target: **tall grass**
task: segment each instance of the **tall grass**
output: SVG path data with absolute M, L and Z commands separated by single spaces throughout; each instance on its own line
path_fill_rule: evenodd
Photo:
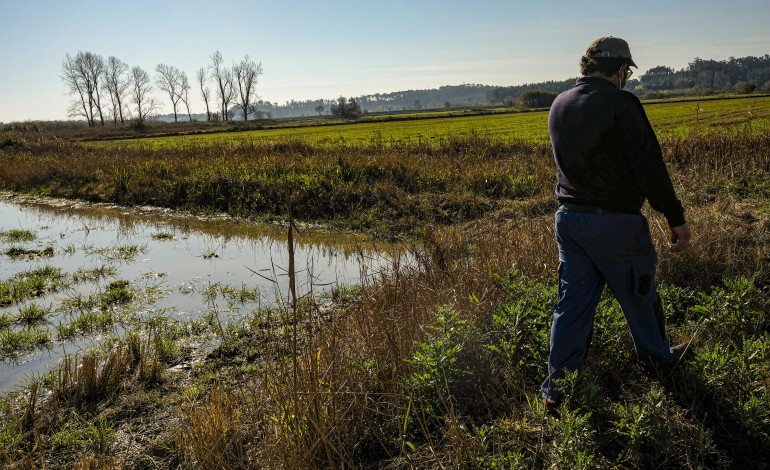
M 440 147 L 422 146 L 315 148 L 301 142 L 267 143 L 233 143 L 165 149 L 105 147 L 93 148 L 61 142 L 44 142 L 5 152 L 5 158 L 0 158 L 0 186 L 12 190 L 132 205 L 152 205 L 200 211 L 217 211 L 243 217 L 281 217 L 286 213 L 285 202 L 290 195 L 295 199 L 295 217 L 300 220 L 336 221 L 350 227 L 381 230 L 398 233 L 426 220 L 445 224 L 477 218 L 511 200 L 521 200 L 540 192 L 552 172 L 546 146 L 499 142 L 477 137 L 449 141 Z
M 137 405 L 148 404 L 145 397 L 163 385 L 165 379 L 164 362 L 161 345 L 164 340 L 161 333 L 151 332 L 143 337 L 133 333 L 109 350 L 88 352 L 80 356 L 66 356 L 57 369 L 44 377 L 33 379 L 24 395 L 5 397 L 0 408 L 3 417 L 0 423 L 0 460 L 5 468 L 19 469 L 34 468 L 88 468 L 111 469 L 126 468 L 127 454 L 113 456 L 110 449 L 114 442 L 116 421 L 121 418 L 115 415 L 115 402 L 127 401 L 126 413 L 135 413 Z M 21 406 L 23 413 L 16 412 L 16 406 Z
M 383 148 L 374 144 L 367 146 L 314 147 L 299 141 L 274 143 L 240 142 L 166 149 L 106 147 L 94 148 L 58 141 L 46 141 L 0 150 L 0 187 L 12 190 L 132 205 L 152 205 L 200 211 L 217 211 L 243 217 L 282 217 L 286 215 L 285 202 L 290 195 L 294 198 L 294 216 L 300 220 L 332 222 L 355 228 L 400 233 L 431 223 L 444 225 L 478 219 L 491 212 L 547 198 L 552 194 L 553 164 L 547 145 L 508 142 L 477 135 L 445 141 L 442 145 L 406 145 Z M 667 139 L 662 143 L 674 171 L 674 177 L 689 208 L 697 208 L 723 197 L 743 198 L 768 195 L 768 132 L 736 133 L 711 132 Z
M 698 338 L 698 359 L 667 378 L 653 379 L 634 362 L 633 349 L 619 308 L 609 297 L 600 305 L 594 351 L 586 372 L 565 385 L 570 397 L 559 422 L 546 420 L 538 403 L 538 388 L 547 354 L 549 318 L 556 299 L 553 275 L 557 258 L 552 233 L 552 204 L 537 192 L 525 201 L 486 212 L 485 217 L 446 227 L 434 222 L 421 231 L 427 246 L 418 269 L 395 265 L 392 273 L 364 286 L 354 307 L 331 323 L 318 325 L 293 363 L 280 361 L 233 396 L 241 413 L 229 433 L 256 436 L 245 445 L 245 456 L 270 468 L 342 467 L 429 468 L 492 468 L 514 466 L 589 468 L 616 465 L 638 467 L 718 467 L 761 461 L 770 429 L 761 417 L 770 411 L 766 369 L 749 366 L 752 386 L 735 376 L 717 381 L 741 386 L 726 399 L 703 365 L 733 357 L 738 361 L 761 364 L 769 322 L 761 312 L 767 304 L 767 205 L 763 185 L 741 184 L 745 178 L 760 182 L 767 173 L 767 135 L 700 135 L 663 142 L 666 154 L 695 231 L 693 248 L 680 257 L 666 252 L 668 230 L 660 216 L 649 214 L 661 255 L 660 273 L 674 341 Z M 725 294 L 741 301 L 719 314 Z M 215 406 L 216 396 L 203 406 Z
M 134 204 L 152 203 L 196 210 L 220 210 L 243 216 L 284 216 L 289 199 L 294 217 L 417 237 L 411 256 L 393 260 L 392 269 L 366 278 L 331 313 L 312 297 L 289 297 L 276 309 L 258 312 L 244 324 L 230 330 L 193 386 L 179 394 L 174 416 L 179 420 L 166 442 L 168 467 L 203 468 L 752 468 L 764 463 L 770 443 L 770 322 L 768 301 L 770 134 L 763 132 L 733 134 L 713 132 L 666 139 L 661 145 L 694 232 L 692 249 L 675 256 L 667 251 L 668 229 L 660 216 L 648 213 L 660 255 L 659 277 L 673 342 L 694 340 L 695 358 L 667 375 L 653 376 L 638 365 L 621 310 L 608 294 L 598 308 L 592 348 L 585 371 L 564 380 L 567 399 L 558 420 L 547 417 L 538 396 L 548 350 L 549 327 L 556 298 L 556 246 L 553 240 L 553 167 L 548 146 L 501 142 L 477 137 L 434 146 L 316 148 L 299 142 L 276 144 L 238 144 L 171 150 L 86 148 L 60 142 L 5 150 L 0 159 L 0 182 L 5 188 Z M 105 399 L 105 391 L 88 383 L 112 383 L 107 361 L 84 367 L 95 379 L 60 380 L 57 388 L 79 403 Z M 9 461 L 35 458 L 33 443 Z

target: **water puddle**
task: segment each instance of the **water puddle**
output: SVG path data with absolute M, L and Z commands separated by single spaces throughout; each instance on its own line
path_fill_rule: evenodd
M 288 292 L 288 249 L 286 228 L 224 218 L 205 219 L 181 216 L 157 209 L 134 209 L 60 201 L 29 200 L 16 197 L 0 197 L 0 359 L 0 392 L 9 391 L 31 374 L 39 375 L 53 367 L 62 356 L 87 349 L 115 332 L 115 326 L 108 333 L 102 328 L 85 328 L 104 314 L 116 315 L 131 304 L 136 317 L 160 316 L 181 321 L 196 320 L 215 311 L 218 321 L 226 323 L 275 302 L 278 296 L 285 298 Z M 402 247 L 372 241 L 362 236 L 301 228 L 295 239 L 295 262 L 299 293 L 318 292 L 342 285 L 354 285 L 389 268 L 394 258 L 402 254 Z M 44 338 L 20 355 L 13 353 L 13 347 L 36 334 Z

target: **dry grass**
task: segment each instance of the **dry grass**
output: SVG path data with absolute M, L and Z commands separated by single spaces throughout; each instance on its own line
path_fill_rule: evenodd
M 569 446 L 553 452 L 539 430 L 538 406 L 504 398 L 517 385 L 501 383 L 483 356 L 461 358 L 474 374 L 474 384 L 445 389 L 439 396 L 438 408 L 420 408 L 403 384 L 413 371 L 414 346 L 432 336 L 425 326 L 434 322 L 437 308 L 446 304 L 481 331 L 490 321 L 490 314 L 507 301 L 509 293 L 500 278 L 515 269 L 529 279 L 551 279 L 557 260 L 553 231 L 552 202 L 545 197 L 533 197 L 486 214 L 485 218 L 451 226 L 434 225 L 422 231 L 426 244 L 416 268 L 395 263 L 392 273 L 364 286 L 355 307 L 342 318 L 309 329 L 315 333 L 297 353 L 296 366 L 270 367 L 267 374 L 250 385 L 239 402 L 238 428 L 255 438 L 246 448 L 247 461 L 260 462 L 267 468 L 354 468 L 371 466 L 389 468 L 465 468 L 492 451 L 474 427 L 485 422 L 501 427 L 495 438 L 502 449 L 527 448 L 527 462 L 536 466 L 577 458 Z M 770 170 L 763 156 L 770 148 L 765 136 L 738 140 L 718 136 L 706 141 L 664 142 L 673 162 L 674 180 L 682 187 L 695 237 L 692 249 L 679 256 L 667 252 L 668 230 L 661 216 L 648 214 L 661 257 L 659 276 L 661 282 L 702 290 L 736 276 L 754 276 L 760 284 L 767 281 L 768 235 L 762 188 L 751 188 L 745 192 L 735 191 L 735 182 Z M 693 422 L 679 406 L 667 405 L 669 418 L 684 440 L 689 433 L 703 441 L 701 452 L 690 455 L 694 462 L 724 462 L 724 455 L 714 446 L 700 422 Z M 647 455 L 636 450 L 623 456 L 630 463 L 647 461 Z M 587 432 L 591 425 L 576 415 L 573 425 Z M 697 162 L 684 161 L 680 150 L 686 146 Z M 532 390 L 518 393 L 536 400 L 536 384 L 529 384 Z M 725 173 L 719 162 L 731 161 L 731 172 Z M 505 413 L 512 413 L 518 425 L 507 423 Z M 617 371 L 610 380 L 624 381 L 623 372 Z M 718 188 L 713 196 L 700 200 L 711 188 Z M 672 447 L 687 449 L 687 440 Z M 593 437 L 585 445 L 598 445 Z
M 247 433 L 242 421 L 242 413 L 235 401 L 231 391 L 216 387 L 205 402 L 199 403 L 192 400 L 182 405 L 183 418 L 176 444 L 185 462 L 190 468 L 211 469 L 242 469 L 249 468 L 246 450 L 249 442 L 255 437 Z
M 67 400 L 82 401 L 91 401 L 101 398 L 107 393 L 115 390 L 129 369 L 132 360 L 129 355 L 119 350 L 114 350 L 100 366 L 98 357 L 92 353 L 84 356 L 79 361 L 77 357 L 69 357 L 65 358 L 59 371 L 57 391 L 60 397 Z
M 113 349 L 103 358 L 95 353 L 89 353 L 80 358 L 76 356 L 66 356 L 57 371 L 58 378 L 56 384 L 55 391 L 59 399 L 76 403 L 87 403 L 99 400 L 110 394 L 117 394 L 127 377 L 145 383 L 158 383 L 161 379 L 162 370 L 158 356 L 158 352 L 150 346 L 152 338 L 148 338 L 146 343 L 139 339 L 138 335 L 134 334 L 129 336 L 127 344 Z
M 168 188 L 173 175 L 197 189 L 201 201 L 186 196 L 167 203 L 219 209 L 219 197 L 257 193 L 277 202 L 225 207 L 250 214 L 280 213 L 288 191 L 300 216 L 313 217 L 328 209 L 327 217 L 380 217 L 387 223 L 414 224 L 422 246 L 410 256 L 395 260 L 391 270 L 363 281 L 355 297 L 334 315 L 322 314 L 311 299 L 276 313 L 283 329 L 253 335 L 252 349 L 264 353 L 242 373 L 225 364 L 210 389 L 188 394 L 178 405 L 179 422 L 172 440 L 177 463 L 189 468 L 379 468 L 640 467 L 720 467 L 756 461 L 769 432 L 758 418 L 770 408 L 757 392 L 770 384 L 760 332 L 767 331 L 767 316 L 762 314 L 768 280 L 770 133 L 732 135 L 715 133 L 663 141 L 663 146 L 675 184 L 685 204 L 694 235 L 692 249 L 676 256 L 667 251 L 668 228 L 658 214 L 647 214 L 660 254 L 659 281 L 683 292 L 668 301 L 685 311 L 672 312 L 674 336 L 696 332 L 706 297 L 717 307 L 735 301 L 719 289 L 738 277 L 754 278 L 756 290 L 738 294 L 737 308 L 719 313 L 744 329 L 725 331 L 715 321 L 695 365 L 668 379 L 651 379 L 636 365 L 622 316 L 611 301 L 602 302 L 595 341 L 596 352 L 585 374 L 569 384 L 570 398 L 561 421 L 546 420 L 538 400 L 538 382 L 542 376 L 557 257 L 553 234 L 552 165 L 546 148 L 487 143 L 440 148 L 338 149 L 333 154 L 299 145 L 214 147 L 177 152 L 136 150 L 106 155 L 73 147 L 62 148 L 74 167 L 63 170 L 52 150 L 16 156 L 24 168 L 11 175 L 11 165 L 0 158 L 0 180 L 5 185 L 70 192 L 85 181 L 84 191 L 137 203 L 179 191 Z M 103 362 L 84 357 L 79 370 L 65 362 L 59 381 L 65 395 L 86 400 L 101 396 L 135 360 L 126 351 Z M 741 358 L 743 379 L 738 379 L 717 353 Z M 270 186 L 252 187 L 256 173 L 269 175 Z M 733 390 L 735 406 L 720 400 L 720 390 Z M 324 184 L 346 197 L 328 199 Z M 507 355 L 500 353 L 504 338 L 509 341 Z M 494 317 L 506 311 L 508 325 Z M 124 174 L 114 162 L 120 156 Z
M 450 305 L 475 326 L 489 325 L 491 313 L 506 301 L 509 294 L 498 278 L 515 269 L 531 278 L 548 279 L 554 271 L 557 259 L 552 233 L 552 214 L 522 219 L 498 218 L 434 231 L 429 238 L 433 254 L 421 260 L 419 270 L 397 265 L 393 273 L 365 286 L 355 309 L 330 324 L 323 324 L 298 354 L 297 370 L 287 362 L 283 367 L 270 367 L 266 377 L 251 383 L 237 402 L 238 418 L 226 421 L 231 428 L 220 435 L 251 435 L 239 462 L 259 462 L 266 468 L 355 468 L 384 465 L 388 468 L 462 468 L 491 451 L 474 430 L 473 425 L 508 412 L 521 421 L 503 448 L 527 447 L 545 452 L 548 445 L 527 430 L 527 422 L 538 421 L 538 410 L 505 398 L 517 384 L 502 383 L 483 356 L 463 359 L 474 373 L 474 384 L 448 389 L 435 417 L 424 410 L 418 411 L 403 383 L 413 370 L 409 361 L 414 355 L 415 345 L 431 335 L 424 327 L 434 322 L 437 306 Z M 751 222 L 740 219 L 725 229 L 712 214 L 724 211 L 724 202 L 689 212 L 699 237 L 707 237 L 709 243 L 696 243 L 686 256 L 675 256 L 661 250 L 661 280 L 696 287 L 748 272 L 766 276 L 767 233 L 757 233 Z M 667 232 L 654 224 L 658 244 L 665 249 Z M 513 395 L 532 397 L 536 390 L 532 383 Z M 405 421 L 409 421 L 410 437 L 400 438 Z M 214 397 L 211 403 L 198 407 L 199 413 L 222 400 Z M 673 407 L 671 413 L 682 419 L 683 410 Z M 191 417 L 192 430 L 196 410 L 184 408 Z M 686 429 L 699 424 L 681 424 Z M 464 409 L 459 416 L 455 407 Z
M 72 470 L 122 470 L 125 468 L 123 463 L 121 463 L 119 459 L 112 457 L 103 457 L 91 455 L 84 455 L 80 455 L 80 459 L 73 464 Z
M 152 205 L 201 211 L 216 211 L 244 217 L 285 217 L 287 197 L 294 199 L 296 219 L 307 221 L 337 222 L 345 226 L 396 234 L 410 231 L 426 222 L 448 224 L 480 218 L 487 212 L 505 206 L 512 199 L 521 200 L 543 192 L 546 187 L 543 183 L 552 174 L 546 146 L 497 142 L 477 137 L 445 143 L 442 147 L 423 146 L 315 148 L 299 142 L 267 143 L 224 143 L 211 146 L 192 146 L 170 149 L 103 147 L 95 148 L 59 141 L 42 141 L 0 151 L 0 186 L 17 191 L 40 192 L 48 195 L 132 205 Z

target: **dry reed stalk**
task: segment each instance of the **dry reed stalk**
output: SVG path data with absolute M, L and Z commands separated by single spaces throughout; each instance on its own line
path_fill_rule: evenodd
M 56 394 L 60 397 L 77 401 L 93 402 L 119 389 L 123 380 L 133 372 L 134 379 L 146 383 L 156 383 L 161 380 L 162 368 L 155 350 L 149 345 L 153 337 L 152 331 L 147 340 L 147 344 L 142 344 L 136 335 L 130 338 L 125 346 L 120 346 L 112 349 L 105 358 L 101 358 L 95 353 L 89 353 L 80 358 L 76 356 L 65 356 L 57 371 Z
M 48 468 L 45 456 L 41 453 L 38 455 L 33 457 L 25 456 L 20 461 L 12 462 L 3 449 L 6 465 L 2 468 L 9 470 L 45 470 Z
M 492 267 L 484 263 L 478 265 L 468 262 L 456 265 L 448 272 L 434 267 L 409 273 L 400 269 L 379 281 L 376 287 L 367 287 L 367 297 L 362 303 L 361 309 L 351 314 L 346 323 L 335 323 L 319 335 L 319 342 L 334 346 L 334 352 L 322 353 L 325 349 L 318 349 L 316 353 L 307 352 L 297 371 L 299 391 L 281 393 L 280 376 L 272 376 L 275 393 L 273 400 L 277 403 L 284 403 L 282 415 L 289 409 L 299 410 L 294 418 L 304 420 L 302 435 L 317 437 L 301 442 L 293 441 L 293 451 L 319 462 L 339 462 L 352 458 L 340 450 L 355 446 L 355 436 L 341 430 L 342 426 L 356 426 L 356 422 L 372 412 L 380 414 L 380 418 L 394 422 L 398 419 L 391 404 L 400 393 L 397 384 L 406 371 L 406 360 L 412 353 L 414 342 L 423 336 L 422 325 L 430 321 L 436 306 L 443 304 L 447 298 L 466 299 L 470 288 L 483 287 L 498 266 Z M 378 372 L 379 377 L 366 373 L 358 365 L 371 358 L 375 359 L 373 366 Z M 541 238 L 535 237 L 521 245 L 541 245 Z M 296 394 L 295 403 L 285 403 L 292 394 Z M 392 396 L 378 403 L 378 397 Z M 497 236 L 511 233 L 502 229 Z M 502 257 L 512 264 L 513 257 Z M 325 389 L 318 389 L 319 384 L 323 384 Z
M 250 435 L 242 423 L 242 404 L 238 403 L 231 391 L 221 387 L 214 387 L 206 403 L 189 402 L 181 407 L 183 425 L 179 429 L 179 436 L 176 440 L 176 444 L 185 462 L 193 468 L 208 469 L 226 469 L 252 468 L 247 452 L 250 444 L 258 436 Z
M 71 466 L 72 470 L 122 470 L 125 468 L 123 463 L 112 457 L 97 456 L 82 454 L 78 460 Z
M 430 238 L 432 256 L 421 258 L 420 269 L 413 270 L 400 268 L 380 278 L 375 285 L 367 285 L 360 303 L 343 322 L 334 322 L 318 335 L 318 344 L 333 345 L 334 353 L 315 353 L 307 351 L 299 363 L 296 398 L 283 393 L 281 400 L 300 400 L 299 414 L 306 423 L 304 432 L 317 436 L 314 440 L 293 442 L 297 453 L 318 462 L 329 461 L 340 462 L 347 454 L 338 452 L 357 443 L 355 437 L 339 431 L 339 427 L 376 412 L 381 419 L 369 422 L 381 428 L 384 421 L 398 422 L 399 407 L 406 407 L 407 399 L 398 406 L 399 382 L 408 372 L 406 361 L 412 354 L 415 342 L 425 337 L 422 325 L 430 322 L 437 306 L 452 303 L 464 317 L 477 322 L 487 321 L 490 310 L 505 300 L 506 292 L 496 287 L 495 277 L 515 269 L 529 277 L 544 278 L 553 277 L 558 260 L 553 233 L 553 216 L 549 214 L 531 218 L 486 221 L 434 231 Z M 709 279 L 759 269 L 765 253 L 766 232 L 757 233 L 756 228 L 761 221 L 747 222 L 746 217 L 732 216 L 729 225 L 713 216 L 737 209 L 733 201 L 723 200 L 718 205 L 689 210 L 692 223 L 711 243 L 694 246 L 691 256 L 671 256 L 665 251 L 667 228 L 659 226 L 656 216 L 651 216 L 651 226 L 661 252 L 661 277 L 664 282 L 681 281 L 689 285 Z M 446 437 L 461 441 L 460 423 L 441 432 Z M 374 374 L 365 373 L 355 365 L 371 359 Z M 686 276 L 676 277 L 672 271 L 678 262 Z M 333 440 L 324 452 L 318 453 L 324 444 L 319 436 Z M 451 457 L 456 464 L 464 459 L 461 453 Z M 322 383 L 328 388 L 321 394 L 316 385 Z M 281 388 L 279 377 L 273 376 L 275 387 Z M 469 303 L 468 294 L 474 294 L 477 300 Z
M 674 254 L 668 252 L 670 232 L 665 222 L 660 216 L 653 214 L 649 218 L 660 256 L 658 274 L 661 281 L 703 289 L 727 278 L 739 276 L 755 276 L 760 283 L 766 282 L 770 273 L 767 262 L 770 257 L 770 231 L 766 222 L 757 217 L 758 213 L 755 208 L 740 203 L 729 197 L 720 197 L 712 204 L 688 207 L 687 216 L 693 232 L 692 244 L 685 252 Z

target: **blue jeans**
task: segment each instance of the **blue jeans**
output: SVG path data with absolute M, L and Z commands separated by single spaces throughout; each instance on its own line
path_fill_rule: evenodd
M 594 314 L 605 285 L 609 287 L 622 309 L 629 327 L 639 360 L 651 366 L 669 366 L 673 361 L 673 352 L 666 337 L 661 305 L 655 282 L 657 256 L 646 219 L 640 214 L 609 213 L 585 206 L 564 205 L 556 212 L 556 238 L 559 250 L 559 298 L 554 314 L 550 340 L 550 353 L 548 361 L 548 376 L 542 385 L 542 396 L 558 401 L 562 393 L 553 381 L 564 377 L 566 371 L 577 371 L 582 369 L 593 329 Z

